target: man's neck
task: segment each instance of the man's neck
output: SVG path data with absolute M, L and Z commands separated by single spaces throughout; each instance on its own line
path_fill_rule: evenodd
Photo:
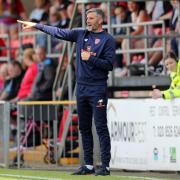
M 102 27 L 98 29 L 95 31 L 91 31 L 95 33 L 103 32 L 103 31 Z

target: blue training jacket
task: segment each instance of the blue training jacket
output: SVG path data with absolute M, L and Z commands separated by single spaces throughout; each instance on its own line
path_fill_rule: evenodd
M 105 31 L 96 33 L 85 30 L 77 29 L 63 29 L 51 26 L 44 25 L 40 24 L 36 24 L 36 28 L 59 39 L 68 40 L 66 41 L 76 42 L 76 74 L 77 82 L 78 84 L 89 85 L 105 85 L 106 87 L 107 83 L 108 75 L 108 71 L 111 71 L 113 68 L 113 64 L 115 57 L 115 41 L 111 35 L 106 32 Z M 81 58 L 81 51 L 84 50 L 88 51 L 92 54 L 91 55 L 88 61 L 83 61 Z

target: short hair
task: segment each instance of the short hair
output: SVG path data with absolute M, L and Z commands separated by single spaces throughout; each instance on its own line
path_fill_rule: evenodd
M 22 66 L 20 62 L 15 60 L 11 61 L 8 63 L 13 66 L 20 67 L 18 68 L 22 70 Z
M 105 15 L 103 10 L 99 8 L 92 8 L 86 11 L 86 15 L 90 13 L 96 13 L 96 15 L 101 17 L 103 20 L 104 22 Z

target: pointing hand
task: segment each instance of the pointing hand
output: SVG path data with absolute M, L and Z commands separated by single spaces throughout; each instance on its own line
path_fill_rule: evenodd
M 28 29 L 34 27 L 35 27 L 35 26 L 37 23 L 25 21 L 19 20 L 16 21 L 21 24 L 22 24 L 23 31 L 24 29 Z

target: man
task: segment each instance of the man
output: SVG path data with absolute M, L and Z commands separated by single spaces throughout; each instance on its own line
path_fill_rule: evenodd
M 13 62 L 9 62 L 7 66 L 8 75 L 8 79 L 6 76 L 7 79 L 6 79 L 4 88 L 0 96 L 0 100 L 2 100 L 9 101 L 17 96 L 18 91 L 20 87 L 20 85 L 24 75 L 24 72 L 23 72 L 21 64 L 17 61 L 11 61 Z
M 51 59 L 46 57 L 46 53 L 44 48 L 42 47 L 37 47 L 35 50 L 35 55 L 36 59 L 35 59 L 38 64 L 38 71 L 37 76 L 34 83 L 32 91 L 26 100 L 37 100 L 41 101 L 46 100 L 52 100 L 52 89 L 56 71 L 55 66 L 52 60 Z
M 86 11 L 87 21 L 87 30 L 73 29 L 72 30 L 66 29 L 62 29 L 29 22 L 17 21 L 23 24 L 24 29 L 34 27 L 46 33 L 50 34 L 55 37 L 69 41 L 76 42 L 76 55 L 77 59 L 76 63 L 77 93 L 76 92 L 77 100 L 77 105 L 79 121 L 79 127 L 82 137 L 82 142 L 83 146 L 84 154 L 85 165 L 80 168 L 73 174 L 76 175 L 85 175 L 89 174 L 102 175 L 110 175 L 109 165 L 110 157 L 110 138 L 108 129 L 107 124 L 106 109 L 107 105 L 107 92 L 106 94 L 107 87 L 108 71 L 111 71 L 113 68 L 113 63 L 115 55 L 115 42 L 111 35 L 110 35 L 103 30 L 102 27 L 104 16 L 103 10 L 94 8 Z M 98 136 L 99 136 L 101 152 L 102 168 L 95 172 L 93 165 L 93 149 L 92 122 L 92 117 L 94 117 L 94 120 Z

